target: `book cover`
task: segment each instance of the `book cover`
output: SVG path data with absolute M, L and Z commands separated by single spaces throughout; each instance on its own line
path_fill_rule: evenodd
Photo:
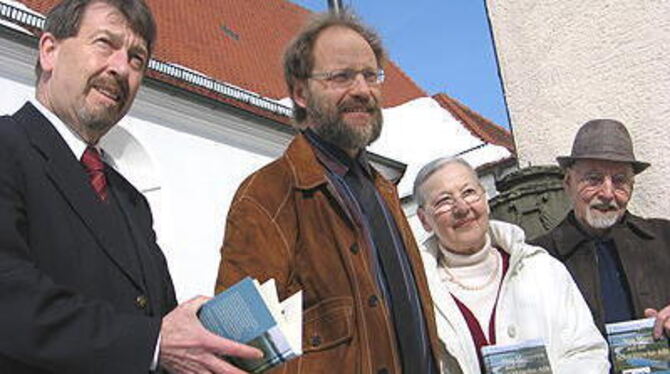
M 495 345 L 482 347 L 482 353 L 484 361 L 486 374 L 551 374 L 552 372 L 545 347 L 542 340 L 536 339 L 508 345 Z
M 642 319 L 610 324 L 606 324 L 607 339 L 610 346 L 610 354 L 616 374 L 662 373 L 670 373 L 670 346 L 666 337 L 655 341 L 653 334 L 654 318 Z
M 263 358 L 255 360 L 229 357 L 229 361 L 241 369 L 251 373 L 261 373 L 267 370 L 302 354 L 302 293 L 298 292 L 280 303 L 277 296 L 274 280 L 270 280 L 261 285 L 254 279 L 247 277 L 236 284 L 219 294 L 203 305 L 198 314 L 203 325 L 209 330 L 223 337 L 253 346 L 265 352 Z

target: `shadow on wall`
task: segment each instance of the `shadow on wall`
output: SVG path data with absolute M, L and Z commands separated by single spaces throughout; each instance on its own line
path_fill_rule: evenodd
M 125 129 L 131 119 L 126 118 L 118 126 L 114 126 L 101 140 L 101 145 L 105 152 L 106 156 L 111 162 L 113 167 L 123 175 L 139 190 L 146 195 L 161 189 L 156 169 L 148 153 L 144 147 L 129 131 Z
M 157 170 L 149 154 L 145 148 L 126 128 L 133 119 L 126 117 L 118 125 L 113 127 L 101 140 L 101 146 L 105 153 L 106 158 L 114 168 L 130 181 L 148 200 L 154 217 L 154 228 L 156 232 L 160 231 L 160 219 L 162 210 L 161 197 L 161 185 Z

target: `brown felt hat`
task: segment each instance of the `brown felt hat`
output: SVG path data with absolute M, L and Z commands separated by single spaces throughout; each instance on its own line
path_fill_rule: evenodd
M 649 163 L 636 160 L 634 155 L 633 146 L 630 135 L 625 127 L 621 122 L 610 119 L 595 119 L 585 123 L 578 131 L 573 144 L 571 155 L 558 157 L 556 159 L 558 163 L 562 168 L 566 168 L 572 165 L 577 159 L 587 159 L 602 160 L 631 163 L 635 174 L 638 174 L 651 165 Z

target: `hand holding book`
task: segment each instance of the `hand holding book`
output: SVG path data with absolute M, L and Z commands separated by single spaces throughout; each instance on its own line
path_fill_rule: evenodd
M 651 308 L 645 309 L 645 316 L 655 318 L 655 322 L 653 332 L 655 338 L 659 339 L 665 335 L 666 336 L 670 337 L 670 304 L 659 311 L 655 309 Z
M 262 351 L 213 334 L 204 328 L 198 319 L 196 314 L 202 305 L 211 299 L 203 296 L 199 296 L 180 305 L 163 318 L 160 337 L 159 364 L 171 373 L 191 373 L 195 371 L 207 371 L 215 373 L 232 373 L 243 374 L 244 372 L 234 367 L 229 363 L 219 357 L 221 355 L 250 359 L 256 359 L 262 357 Z
M 276 291 L 274 280 L 270 279 L 261 285 L 254 279 L 247 277 L 218 295 L 203 305 L 198 314 L 203 325 L 209 330 L 223 337 L 255 347 L 264 352 L 263 358 L 252 359 L 237 357 L 230 357 L 230 361 L 238 367 L 253 373 L 261 373 L 267 370 L 302 354 L 302 291 L 298 292 L 280 303 Z
M 610 352 L 615 372 L 619 374 L 655 373 L 666 373 L 670 371 L 670 346 L 665 335 L 660 339 L 654 337 L 655 323 L 658 319 L 652 318 L 643 319 L 609 324 L 606 325 L 607 339 L 610 346 Z

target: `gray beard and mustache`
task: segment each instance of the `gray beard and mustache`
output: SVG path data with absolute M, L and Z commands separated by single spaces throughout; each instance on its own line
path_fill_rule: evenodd
M 375 101 L 372 99 L 365 101 L 361 99 L 351 99 L 334 108 L 328 108 L 322 105 L 319 100 L 310 95 L 307 99 L 307 104 L 306 109 L 308 117 L 315 125 L 312 130 L 316 133 L 324 140 L 335 145 L 344 150 L 361 150 L 376 140 L 380 135 L 383 121 L 381 110 Z M 362 108 L 372 114 L 370 123 L 366 126 L 350 126 L 342 119 L 342 114 L 353 109 L 360 109 Z
M 596 198 L 594 201 L 590 202 L 588 208 L 585 213 L 585 219 L 590 226 L 597 229 L 606 229 L 611 227 L 617 223 L 623 213 L 623 212 L 615 201 L 603 202 Z M 597 209 L 612 209 L 604 212 Z
M 88 83 L 88 89 L 93 91 L 96 87 L 100 87 L 116 93 L 120 98 L 117 104 L 113 107 L 103 107 L 89 108 L 85 105 L 77 108 L 77 114 L 81 124 L 86 128 L 87 132 L 95 134 L 104 134 L 113 126 L 114 126 L 125 113 L 123 111 L 129 95 L 129 86 L 127 80 L 121 78 L 98 76 L 94 76 Z

